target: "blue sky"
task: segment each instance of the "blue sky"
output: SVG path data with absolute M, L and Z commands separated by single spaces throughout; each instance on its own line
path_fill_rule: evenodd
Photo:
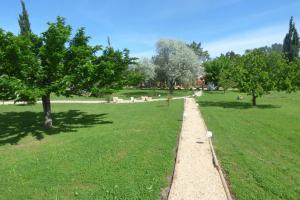
M 86 27 L 87 32 L 92 38 L 91 43 L 106 45 L 107 36 L 110 36 L 112 45 L 117 48 L 126 48 L 130 49 L 132 55 L 139 57 L 152 56 L 155 52 L 155 44 L 158 39 L 163 38 L 168 38 L 181 40 L 187 42 L 195 41 L 201 42 L 204 48 L 208 50 L 213 57 L 231 50 L 239 53 L 243 53 L 245 49 L 263 46 L 278 42 L 282 43 L 284 37 L 288 29 L 288 23 L 290 16 L 294 16 L 298 30 L 300 29 L 300 0 L 294 0 L 180 0 L 93 0 L 25 0 L 28 12 L 29 11 L 32 28 L 35 33 L 40 33 L 46 30 L 48 21 L 53 22 L 58 15 L 66 18 L 67 22 L 75 30 L 82 26 Z M 20 0 L 0 0 L 1 5 L 0 10 L 0 28 L 16 33 L 19 33 L 18 20 L 18 15 L 21 11 Z

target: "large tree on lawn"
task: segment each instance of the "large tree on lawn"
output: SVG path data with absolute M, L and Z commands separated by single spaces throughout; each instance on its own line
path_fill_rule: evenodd
M 233 74 L 235 78 L 235 82 L 237 83 L 237 87 L 241 92 L 245 92 L 252 96 L 252 105 L 256 107 L 256 98 L 268 93 L 273 90 L 292 92 L 295 88 L 296 76 L 297 68 L 295 63 L 291 63 L 286 59 L 282 53 L 274 52 L 269 53 L 261 49 L 255 49 L 245 54 L 245 55 L 240 58 L 236 66 L 233 70 Z
M 33 37 L 29 37 L 25 35 L 16 36 L 10 33 L 0 30 L 0 92 L 0 96 L 4 99 L 16 99 L 19 94 L 25 94 L 25 96 L 34 99 L 40 97 L 42 98 L 44 117 L 44 126 L 48 128 L 52 127 L 51 105 L 50 98 L 52 93 L 59 95 L 69 96 L 75 94 L 89 94 L 94 91 L 104 88 L 111 87 L 120 87 L 125 81 L 126 72 L 133 59 L 129 57 L 129 51 L 126 49 L 122 51 L 115 50 L 111 47 L 104 48 L 102 54 L 96 52 L 100 50 L 100 46 L 89 46 L 89 37 L 85 35 L 83 27 L 77 31 L 74 38 L 70 39 L 71 27 L 66 24 L 64 18 L 58 17 L 56 23 L 48 23 L 49 27 L 40 37 L 34 36 L 37 40 L 32 40 Z
M 270 73 L 272 69 L 268 66 L 267 59 L 267 55 L 261 50 L 256 49 L 246 54 L 242 57 L 242 61 L 240 63 L 240 67 L 236 68 L 237 71 L 236 76 L 236 80 L 238 84 L 239 91 L 245 92 L 252 96 L 252 105 L 256 107 L 256 101 L 257 97 L 261 96 L 266 93 L 267 93 L 275 88 L 275 84 L 273 74 Z
M 68 47 L 67 43 L 69 40 L 71 28 L 65 22 L 63 18 L 58 17 L 56 23 L 50 23 L 47 31 L 43 33 L 43 45 L 41 49 L 41 65 L 43 73 L 42 79 L 40 87 L 43 92 L 42 98 L 45 121 L 45 127 L 51 127 L 52 123 L 50 97 L 51 93 L 68 96 L 74 94 L 78 94 L 96 92 L 104 88 L 111 88 L 120 87 L 125 81 L 125 73 L 133 59 L 129 55 L 129 50 L 126 49 L 122 51 L 114 50 L 111 46 L 104 49 L 101 55 L 97 56 L 97 51 L 101 49 L 99 45 L 94 47 L 88 45 L 89 37 L 85 35 L 85 32 L 83 28 L 79 29 L 72 40 L 70 42 Z
M 158 41 L 156 45 L 157 54 L 158 54 L 155 58 L 155 62 L 159 67 L 161 72 L 163 72 L 167 80 L 168 85 L 170 93 L 173 94 L 174 87 L 176 82 L 185 83 L 193 83 L 196 79 L 196 78 L 202 74 L 202 67 L 200 61 L 194 51 L 190 48 L 183 42 L 174 40 L 164 39 Z
M 50 94 L 54 92 L 58 93 L 64 88 L 61 88 L 61 82 L 64 78 L 64 67 L 63 62 L 66 55 L 67 50 L 66 43 L 68 42 L 71 32 L 71 27 L 65 24 L 65 20 L 58 16 L 56 23 L 48 23 L 49 27 L 48 30 L 43 33 L 42 34 L 43 45 L 40 50 L 41 65 L 42 77 L 38 84 L 39 87 L 42 91 L 42 101 L 45 120 L 44 125 L 47 128 L 52 126 L 51 108 L 50 99 Z

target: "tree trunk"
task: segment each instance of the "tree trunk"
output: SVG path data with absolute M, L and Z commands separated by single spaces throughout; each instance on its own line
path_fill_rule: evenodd
M 42 100 L 44 116 L 45 121 L 44 122 L 44 127 L 47 128 L 52 128 L 52 124 L 51 107 L 50 98 L 50 94 L 45 94 L 47 95 L 42 96 Z
M 169 92 L 172 96 L 174 90 L 175 82 L 176 81 L 170 81 L 169 84 Z
M 256 99 L 258 97 L 254 94 L 252 94 L 252 105 L 254 106 L 258 105 L 256 103 Z

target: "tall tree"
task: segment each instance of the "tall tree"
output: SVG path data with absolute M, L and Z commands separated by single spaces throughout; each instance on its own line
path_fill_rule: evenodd
M 20 34 L 23 35 L 27 35 L 31 33 L 31 29 L 29 20 L 29 16 L 25 6 L 25 2 L 22 0 L 21 1 L 22 8 L 22 12 L 19 16 L 19 20 L 18 20 L 20 28 Z
M 289 23 L 289 31 L 286 35 L 284 39 L 283 47 L 283 51 L 287 58 L 291 61 L 298 57 L 299 57 L 299 50 L 300 46 L 299 41 L 299 37 L 295 24 L 295 23 L 292 16 Z
M 60 88 L 59 82 L 63 77 L 63 61 L 67 50 L 66 48 L 66 44 L 69 39 L 71 32 L 71 27 L 66 24 L 64 19 L 58 16 L 57 22 L 53 23 L 48 23 L 49 27 L 47 31 L 42 34 L 43 44 L 44 44 L 41 48 L 40 52 L 41 58 L 41 64 L 43 71 L 43 77 L 41 81 L 41 89 L 43 90 L 42 101 L 45 120 L 44 125 L 47 129 L 48 128 L 52 127 L 51 107 L 50 100 L 50 94 L 57 91 L 58 88 Z

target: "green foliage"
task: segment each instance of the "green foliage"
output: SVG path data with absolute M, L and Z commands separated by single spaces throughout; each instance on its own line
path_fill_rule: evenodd
M 3 83 L 1 87 L 7 87 L 1 90 L 1 94 L 2 98 L 7 99 L 13 99 L 21 101 L 28 100 L 26 99 L 34 100 L 36 95 L 33 94 L 34 89 L 30 88 L 33 84 L 37 82 L 40 75 L 39 64 L 38 60 L 32 50 L 33 45 L 28 37 L 20 35 L 21 36 L 15 36 L 11 33 L 7 33 L 0 29 L 0 70 L 2 82 Z M 25 92 L 26 89 L 31 91 Z M 31 95 L 26 97 L 26 94 Z
M 286 56 L 289 60 L 290 61 L 294 60 L 294 59 L 299 57 L 299 50 L 300 46 L 299 41 L 300 41 L 299 37 L 295 24 L 293 20 L 293 17 L 291 17 L 289 25 L 289 31 L 286 35 L 284 39 L 283 47 L 283 51 Z
M 292 62 L 292 70 L 294 70 L 294 73 L 292 72 L 294 76 L 294 78 L 292 82 L 292 84 L 296 86 L 299 91 L 300 87 L 300 58 L 296 59 Z
M 64 76 L 65 89 L 66 87 L 65 93 L 67 96 L 73 94 L 82 94 L 83 90 L 87 92 L 88 88 L 93 87 L 93 81 L 92 77 L 94 76 L 95 67 L 94 65 L 97 58 L 96 54 L 102 47 L 98 46 L 93 47 L 88 44 L 90 37 L 86 36 L 84 28 L 80 28 L 76 33 L 74 37 L 70 42 L 70 45 L 67 51 L 64 61 L 64 70 L 65 78 Z
M 205 75 L 205 79 L 207 83 L 213 83 L 215 86 L 219 87 L 223 87 L 224 90 L 235 87 L 236 83 L 234 79 L 234 69 L 238 64 L 240 55 L 233 53 L 235 52 L 229 52 L 225 55 L 223 55 L 205 63 L 204 64 Z
M 43 75 L 41 80 L 38 85 L 42 89 L 44 90 L 44 94 L 47 95 L 53 92 L 58 93 L 63 92 L 65 88 L 62 87 L 61 81 L 64 77 L 64 67 L 63 62 L 66 55 L 67 49 L 66 44 L 69 39 L 71 32 L 71 27 L 65 23 L 65 19 L 57 16 L 57 21 L 54 23 L 48 23 L 48 30 L 43 33 L 42 34 L 43 45 L 40 50 L 41 66 Z
M 138 86 L 142 84 L 145 80 L 145 76 L 140 70 L 136 69 L 132 69 L 128 71 L 127 78 L 127 84 L 130 86 Z
M 25 101 L 29 103 L 35 103 L 38 97 L 40 97 L 39 90 L 27 86 L 23 84 L 21 80 L 14 77 L 10 77 L 6 75 L 2 75 L 0 78 L 0 99 L 3 100 L 8 100 L 21 101 Z
M 205 63 L 204 64 L 205 77 L 205 81 L 208 83 L 213 83 L 215 85 L 219 85 L 220 77 L 221 72 L 223 63 L 222 62 L 219 58 L 212 60 Z
M 224 64 L 221 70 L 220 75 L 219 81 L 219 85 L 223 88 L 224 92 L 229 89 L 231 88 L 235 88 L 237 85 L 237 84 L 234 78 L 234 69 L 236 66 L 238 62 L 237 59 L 239 58 L 231 58 L 225 57 Z
M 256 49 L 242 57 L 242 61 L 237 69 L 237 74 L 236 80 L 238 84 L 238 88 L 242 91 L 255 97 L 261 96 L 266 93 L 270 91 L 275 88 L 274 75 L 276 74 L 271 74 L 270 71 L 271 69 L 267 62 L 267 55 L 263 51 Z
M 255 49 L 246 54 L 241 58 L 241 62 L 235 70 L 237 85 L 241 92 L 245 92 L 252 96 L 252 101 L 253 105 L 256 105 L 256 98 L 261 96 L 265 94 L 274 89 L 276 84 L 275 80 L 276 76 L 275 70 L 274 70 L 276 66 L 270 66 L 267 61 L 268 57 L 267 53 L 260 49 Z
M 10 77 L 6 75 L 1 75 L 0 78 L 0 100 L 12 100 L 16 98 L 16 96 L 17 96 L 15 91 L 17 91 L 20 86 L 20 82 L 19 80 L 12 77 Z
M 102 55 L 97 58 L 95 62 L 95 69 L 94 69 L 92 78 L 94 85 L 93 87 L 100 88 L 112 88 L 117 89 L 121 88 L 125 83 L 126 85 L 126 78 L 128 67 L 129 65 L 134 63 L 135 58 L 131 58 L 129 55 L 129 50 L 127 49 L 122 50 L 124 51 L 116 50 L 115 50 L 111 47 L 106 47 L 103 51 Z

